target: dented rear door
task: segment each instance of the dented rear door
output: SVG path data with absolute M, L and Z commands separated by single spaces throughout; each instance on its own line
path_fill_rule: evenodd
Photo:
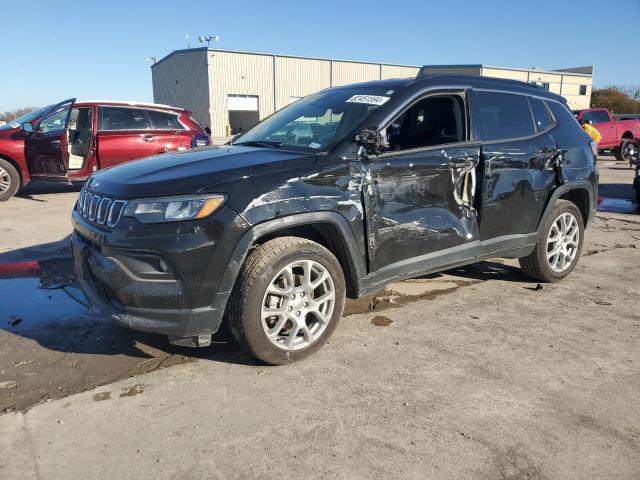
M 473 256 L 470 248 L 467 252 L 464 246 L 478 239 L 478 219 L 474 204 L 474 197 L 477 190 L 476 177 L 480 152 L 479 146 L 474 144 L 459 144 L 455 146 L 433 147 L 388 153 L 370 160 L 364 164 L 364 179 L 363 192 L 367 214 L 368 246 L 371 271 L 375 271 L 398 262 L 415 260 L 421 256 L 451 252 L 451 248 L 460 247 L 461 257 Z

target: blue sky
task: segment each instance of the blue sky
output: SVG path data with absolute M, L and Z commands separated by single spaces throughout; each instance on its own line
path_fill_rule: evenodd
M 411 1 L 393 0 L 343 1 L 323 0 L 269 1 L 115 0 L 101 1 L 43 0 L 3 1 L 0 34 L 0 111 L 29 105 L 40 106 L 68 97 L 152 101 L 151 75 L 146 56 L 162 57 L 175 49 L 185 48 L 185 32 L 190 33 L 192 46 L 198 46 L 197 35 L 216 34 L 222 38 L 215 46 L 219 48 L 419 65 L 424 64 L 477 63 L 502 66 L 555 68 L 596 64 L 595 85 L 640 85 L 640 58 L 637 53 L 640 43 L 640 0 L 592 0 L 574 1 L 552 0 Z

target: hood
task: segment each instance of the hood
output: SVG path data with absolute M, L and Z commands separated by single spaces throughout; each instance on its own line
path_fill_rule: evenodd
M 123 198 L 134 198 L 188 194 L 211 191 L 216 185 L 238 179 L 279 171 L 283 172 L 296 169 L 313 161 L 315 155 L 307 153 L 265 148 L 238 146 L 226 146 L 193 150 L 144 158 L 94 173 L 88 182 L 92 190 L 106 195 Z

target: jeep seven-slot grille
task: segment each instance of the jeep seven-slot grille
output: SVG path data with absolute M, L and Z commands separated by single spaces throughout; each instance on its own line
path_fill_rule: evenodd
M 125 200 L 113 200 L 107 197 L 95 194 L 83 188 L 80 193 L 76 207 L 76 209 L 83 218 L 93 223 L 100 225 L 106 225 L 113 228 L 118 222 L 127 203 Z

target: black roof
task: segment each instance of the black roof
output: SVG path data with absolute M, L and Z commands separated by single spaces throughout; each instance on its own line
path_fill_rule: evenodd
M 566 100 L 561 96 L 544 89 L 534 84 L 513 80 L 473 75 L 450 74 L 434 73 L 419 76 L 415 78 L 392 79 L 384 80 L 377 80 L 342 86 L 337 88 L 361 87 L 386 88 L 390 89 L 395 88 L 415 86 L 468 87 L 492 90 L 503 90 L 549 98 L 566 103 Z

